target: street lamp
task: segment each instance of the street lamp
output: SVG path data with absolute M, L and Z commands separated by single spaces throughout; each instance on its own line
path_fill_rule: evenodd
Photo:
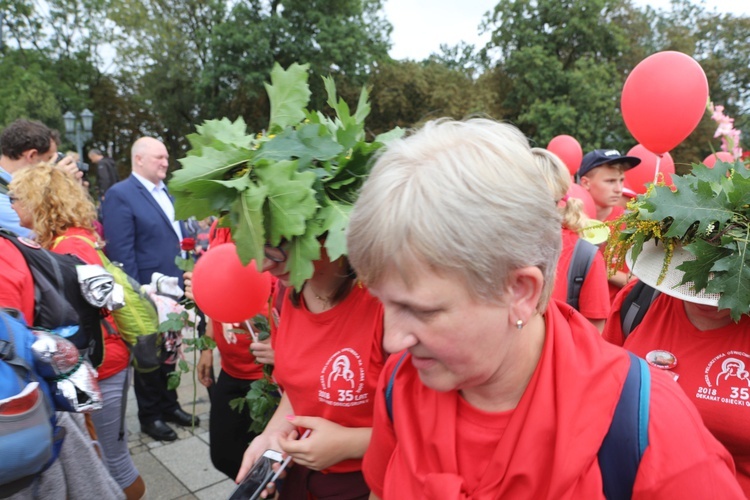
M 92 129 L 94 113 L 85 108 L 80 114 L 80 121 L 72 111 L 66 112 L 63 116 L 65 126 L 66 138 L 71 141 L 75 142 L 79 158 L 79 162 L 83 163 L 83 143 L 92 137 Z

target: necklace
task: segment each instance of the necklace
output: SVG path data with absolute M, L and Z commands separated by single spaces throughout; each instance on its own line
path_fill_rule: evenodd
M 335 295 L 335 293 L 328 297 L 325 297 L 318 294 L 312 287 L 313 286 L 308 285 L 308 287 L 310 291 L 316 299 L 323 303 L 326 306 L 330 305 L 332 299 L 332 295 Z

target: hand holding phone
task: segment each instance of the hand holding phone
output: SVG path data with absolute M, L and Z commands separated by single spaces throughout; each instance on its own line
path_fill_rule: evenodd
M 266 450 L 253 466 L 231 495 L 228 500 L 257 500 L 274 475 L 273 464 L 282 462 L 283 458 L 280 452 L 273 450 Z

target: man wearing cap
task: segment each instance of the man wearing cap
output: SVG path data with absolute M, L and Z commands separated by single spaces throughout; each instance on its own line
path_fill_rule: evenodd
M 578 173 L 580 177 L 580 185 L 590 193 L 596 205 L 597 215 L 597 220 L 604 221 L 614 220 L 623 213 L 623 209 L 618 206 L 623 190 L 624 172 L 640 164 L 641 160 L 636 157 L 624 156 L 614 149 L 595 149 L 583 157 Z
M 584 156 L 578 172 L 581 186 L 589 192 L 596 206 L 597 220 L 605 222 L 615 220 L 625 211 L 620 204 L 625 176 L 625 171 L 638 165 L 642 161 L 636 157 L 621 155 L 619 151 L 614 149 L 595 149 Z M 608 280 L 611 303 L 620 290 L 628 281 L 627 268 L 619 269 Z

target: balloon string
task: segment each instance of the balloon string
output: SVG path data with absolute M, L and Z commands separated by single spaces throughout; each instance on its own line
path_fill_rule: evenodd
M 656 158 L 655 173 L 654 177 L 653 184 L 656 184 L 658 179 L 659 169 L 660 165 L 661 155 L 657 155 Z

